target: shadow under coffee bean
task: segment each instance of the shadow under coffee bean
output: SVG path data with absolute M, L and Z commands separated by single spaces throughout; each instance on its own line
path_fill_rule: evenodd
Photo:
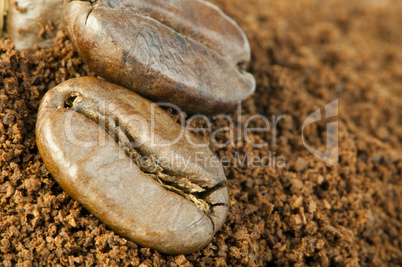
M 167 113 L 151 102 L 124 88 L 93 77 L 85 77 L 66 81 L 48 92 L 43 99 L 39 109 L 36 136 L 39 152 L 48 170 L 66 192 L 115 231 L 141 245 L 153 248 L 165 253 L 188 253 L 198 250 L 210 242 L 215 232 L 221 228 L 227 215 L 228 207 L 228 199 L 227 182 L 222 167 L 210 164 L 216 158 L 207 146 L 197 146 L 201 141 L 171 119 Z

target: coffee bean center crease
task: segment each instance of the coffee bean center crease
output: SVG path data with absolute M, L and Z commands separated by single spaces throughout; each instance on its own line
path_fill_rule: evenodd
M 137 144 L 135 137 L 131 136 L 119 122 L 118 118 L 109 114 L 103 114 L 90 99 L 85 99 L 80 93 L 72 93 L 70 98 L 66 99 L 66 106 L 72 110 L 83 115 L 100 126 L 111 136 L 130 159 L 145 173 L 149 175 L 158 182 L 166 189 L 176 193 L 186 198 L 191 201 L 202 211 L 207 214 L 212 213 L 211 206 L 226 205 L 222 203 L 209 203 L 202 198 L 225 185 L 220 183 L 211 188 L 204 188 L 192 182 L 186 177 L 179 176 L 165 170 L 162 163 L 158 161 L 158 159 L 152 155 L 146 155 L 136 148 Z

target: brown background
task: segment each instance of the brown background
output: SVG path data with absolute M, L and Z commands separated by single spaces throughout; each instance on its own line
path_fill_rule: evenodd
M 268 142 L 270 146 L 263 148 L 253 148 L 243 138 L 224 148 L 211 147 L 217 155 L 232 157 L 236 155 L 263 156 L 272 151 L 285 158 L 287 166 L 279 169 L 248 166 L 225 168 L 230 190 L 230 214 L 223 228 L 205 249 L 189 255 L 169 256 L 141 247 L 114 234 L 61 190 L 43 166 L 35 147 L 34 132 L 37 108 L 42 95 L 50 88 L 69 78 L 91 74 L 75 52 L 71 44 L 61 31 L 55 48 L 35 52 L 33 56 L 14 50 L 8 41 L 0 41 L 0 161 L 1 165 L 0 188 L 0 265 L 34 266 L 40 264 L 87 265 L 167 265 L 171 266 L 242 265 L 361 265 L 377 266 L 402 264 L 402 32 L 402 2 L 381 0 L 355 1 L 304 1 L 228 0 L 214 2 L 239 23 L 249 38 L 253 54 L 250 70 L 257 78 L 257 93 L 242 105 L 242 122 L 255 113 L 267 116 L 283 114 L 287 117 L 279 122 L 276 147 L 271 143 L 273 132 L 251 133 L 249 138 L 257 142 Z M 301 138 L 301 127 L 308 114 L 339 98 L 339 145 L 340 163 L 335 167 L 327 165 L 309 153 L 303 145 Z M 324 149 L 326 134 L 324 121 L 305 129 L 306 140 L 312 147 Z M 228 125 L 226 120 L 214 120 L 213 129 Z M 224 142 L 228 136 L 223 132 L 217 137 Z M 251 126 L 261 126 L 261 122 L 255 120 Z M 209 133 L 203 133 L 204 140 L 209 141 Z M 230 115 L 235 120 L 238 114 L 234 110 Z

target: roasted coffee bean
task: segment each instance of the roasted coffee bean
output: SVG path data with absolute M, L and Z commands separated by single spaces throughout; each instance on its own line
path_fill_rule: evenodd
M 92 4 L 87 1 L 72 1 L 67 4 L 65 10 L 65 20 L 69 36 L 80 55 L 97 74 L 110 81 L 135 91 L 151 100 L 169 102 L 177 105 L 184 110 L 191 113 L 217 113 L 225 111 L 238 102 L 250 96 L 255 91 L 255 81 L 252 75 L 243 70 L 250 58 L 250 48 L 246 37 L 236 23 L 225 15 L 216 7 L 206 1 L 198 0 L 124 0 L 120 1 L 100 0 Z
M 98 0 L 98 5 L 106 6 L 115 9 L 127 9 L 138 14 L 152 18 L 179 33 L 193 39 L 224 56 L 233 64 L 246 66 L 250 60 L 250 48 L 247 38 L 244 33 L 234 21 L 226 15 L 218 8 L 210 3 L 203 0 L 119 0 Z
M 4 20 L 7 14 L 9 6 L 9 1 L 7 0 L 0 0 L 0 38 L 4 38 L 3 36 L 4 24 Z
M 8 36 L 15 45 L 17 49 L 24 50 L 30 50 L 37 46 L 40 48 L 47 48 L 53 46 L 58 30 L 58 26 L 63 22 L 63 0 L 42 0 L 39 2 L 36 0 L 12 0 L 8 10 L 6 28 Z
M 174 122 L 166 112 L 151 102 L 124 88 L 93 77 L 84 77 L 69 80 L 49 91 L 44 97 L 39 109 L 36 131 L 36 141 L 41 156 L 48 170 L 64 190 L 114 231 L 143 246 L 150 247 L 165 253 L 188 253 L 198 250 L 210 242 L 215 232 L 221 228 L 227 215 L 228 201 L 227 181 L 221 166 L 209 148 L 182 126 Z

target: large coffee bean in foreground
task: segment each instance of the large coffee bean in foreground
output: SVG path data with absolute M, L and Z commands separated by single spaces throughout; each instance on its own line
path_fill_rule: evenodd
M 93 77 L 85 77 L 66 81 L 48 92 L 43 99 L 39 109 L 36 131 L 36 138 L 38 149 L 46 167 L 64 190 L 114 231 L 142 246 L 150 247 L 165 253 L 188 253 L 198 250 L 210 242 L 215 232 L 219 230 L 223 224 L 228 210 L 228 193 L 226 185 L 227 181 L 221 166 L 209 148 L 180 125 L 174 122 L 167 113 L 151 102 L 124 88 Z
M 87 1 L 72 1 L 67 4 L 65 10 L 65 19 L 68 34 L 78 52 L 88 65 L 99 75 L 112 82 L 126 87 L 154 101 L 170 102 L 191 113 L 217 113 L 225 111 L 238 102 L 250 96 L 255 91 L 255 81 L 252 75 L 243 70 L 250 58 L 250 48 L 246 37 L 237 24 L 216 7 L 206 1 L 198 0 L 154 0 L 150 1 L 138 0 L 124 0 L 120 1 L 100 0 L 93 4 Z

